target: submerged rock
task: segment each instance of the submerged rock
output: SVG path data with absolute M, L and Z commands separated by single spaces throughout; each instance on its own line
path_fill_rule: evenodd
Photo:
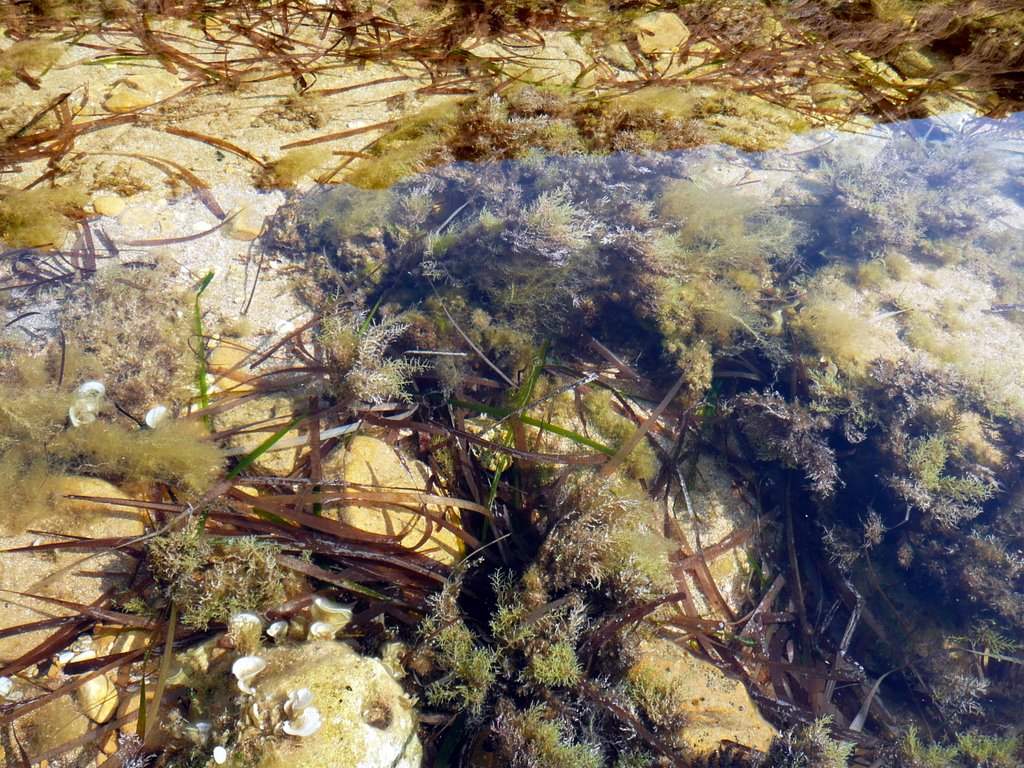
M 12 592 L 34 593 L 84 605 L 92 604 L 116 585 L 125 583 L 135 560 L 127 554 L 104 550 L 99 556 L 68 549 L 54 552 L 0 552 L 0 584 Z M 50 478 L 44 482 L 50 498 L 50 516 L 33 523 L 34 528 L 70 536 L 99 539 L 140 536 L 145 530 L 142 514 L 133 509 L 80 499 L 72 499 L 67 496 L 88 496 L 117 499 L 129 499 L 117 486 L 95 478 L 66 476 Z M 68 615 L 69 610 L 60 606 L 4 592 L 0 599 L 0 628 L 6 629 L 52 616 Z M 46 639 L 51 631 L 42 630 L 0 638 L 0 660 L 10 660 Z M 7 549 L 32 545 L 51 539 L 27 532 L 0 537 L 0 548 Z
M 286 716 L 300 703 L 311 703 L 304 710 L 316 709 L 321 725 L 306 735 L 285 735 L 277 738 L 257 765 L 262 768 L 418 768 L 422 759 L 422 748 L 417 735 L 417 720 L 413 702 L 379 660 L 361 655 L 344 643 L 324 640 L 270 649 L 265 654 L 268 666 L 257 681 L 255 699 L 261 712 L 268 713 L 280 708 Z M 285 733 L 303 731 L 294 726 L 283 728 Z
M 383 440 L 361 435 L 352 439 L 346 448 L 337 452 L 324 462 L 323 475 L 326 481 L 343 480 L 352 493 L 392 493 L 403 502 L 355 502 L 337 509 L 338 519 L 356 528 L 370 533 L 400 537 L 401 544 L 416 550 L 442 563 L 453 564 L 462 557 L 463 543 L 453 531 L 436 521 L 450 521 L 448 525 L 458 525 L 457 512 L 432 504 L 424 504 L 425 515 L 414 510 L 422 504 L 419 498 L 422 494 L 437 494 L 429 486 L 430 471 L 422 462 L 405 458 Z
M 637 31 L 637 43 L 643 52 L 650 55 L 671 54 L 678 51 L 686 44 L 690 37 L 690 31 L 677 14 L 663 11 L 647 13 L 635 21 L 633 25 Z
M 630 681 L 642 704 L 656 724 L 662 725 L 668 736 L 692 758 L 706 756 L 715 751 L 723 740 L 766 752 L 776 734 L 775 729 L 763 718 L 741 682 L 727 677 L 721 669 L 697 658 L 685 649 L 665 640 L 653 640 L 644 643 L 641 649 L 643 657 L 629 672 Z

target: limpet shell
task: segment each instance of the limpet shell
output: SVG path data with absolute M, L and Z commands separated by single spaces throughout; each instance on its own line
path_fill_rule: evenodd
M 245 694 L 255 694 L 255 689 L 249 684 L 255 677 L 267 667 L 267 662 L 262 657 L 256 656 L 245 656 L 236 660 L 233 664 L 231 670 L 233 675 L 236 677 L 238 689 Z
M 147 426 L 152 429 L 167 420 L 169 414 L 169 410 L 166 406 L 158 405 L 148 410 L 144 417 L 144 421 Z
M 323 622 L 331 625 L 336 631 L 345 627 L 351 620 L 353 613 L 351 605 L 342 604 L 319 596 L 314 599 L 310 609 L 310 614 L 314 622 Z
M 289 735 L 299 737 L 305 737 L 314 734 L 321 726 L 321 719 L 318 709 L 314 707 L 307 707 L 295 718 L 285 721 L 282 727 L 283 732 Z

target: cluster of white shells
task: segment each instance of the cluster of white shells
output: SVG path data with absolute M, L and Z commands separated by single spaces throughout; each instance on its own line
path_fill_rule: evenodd
M 99 381 L 86 381 L 76 389 L 75 397 L 69 408 L 68 417 L 70 424 L 75 427 L 86 425 L 95 421 L 104 403 L 106 392 L 105 385 Z M 167 419 L 169 412 L 168 408 L 162 405 L 158 405 L 148 410 L 144 417 L 144 421 L 147 427 L 154 428 Z
M 251 725 L 276 733 L 300 738 L 310 736 L 318 731 L 322 723 L 319 710 L 312 705 L 313 693 L 306 687 L 290 692 L 284 702 L 272 712 L 262 712 L 259 703 L 255 698 L 257 693 L 256 679 L 267 667 L 267 661 L 259 655 L 244 655 L 235 660 L 231 668 L 238 689 L 243 695 L 255 697 L 246 710 Z M 266 633 L 275 643 L 287 639 L 332 639 L 352 620 L 352 607 L 318 596 L 312 602 L 308 616 L 298 616 L 289 621 L 276 621 L 266 629 Z M 229 631 L 241 636 L 262 633 L 262 619 L 255 614 L 243 613 L 235 615 L 229 622 Z M 228 758 L 226 747 L 216 746 L 212 752 L 215 764 L 223 764 Z
M 312 706 L 313 694 L 308 688 L 301 688 L 289 693 L 277 716 L 270 718 L 274 732 L 297 737 L 310 736 L 321 727 L 321 719 L 318 709 Z M 232 672 L 236 679 L 238 690 L 247 695 L 255 695 L 257 691 L 253 684 L 254 680 L 267 666 L 266 660 L 258 656 L 245 656 L 236 660 L 232 666 Z M 254 701 L 249 706 L 249 719 L 253 724 L 261 727 L 266 722 L 260 709 L 258 702 Z
M 289 621 L 278 621 L 271 624 L 266 632 L 275 642 L 287 639 L 334 639 L 338 632 L 345 628 L 352 619 L 352 607 L 321 597 L 316 597 L 311 605 L 309 617 L 298 616 Z

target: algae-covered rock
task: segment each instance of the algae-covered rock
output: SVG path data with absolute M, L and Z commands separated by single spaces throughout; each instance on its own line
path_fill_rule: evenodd
M 658 11 L 644 15 L 633 22 L 636 32 L 637 43 L 642 51 L 650 55 L 670 54 L 676 52 L 686 44 L 690 37 L 690 31 L 677 14 L 665 11 Z
M 283 707 L 290 695 L 305 688 L 311 695 L 311 706 L 317 710 L 321 726 L 308 736 L 281 736 L 274 741 L 258 764 L 260 768 L 418 768 L 422 759 L 422 748 L 417 735 L 417 720 L 413 702 L 379 660 L 361 655 L 346 644 L 332 641 L 318 641 L 268 650 L 265 655 L 268 667 L 256 680 L 256 700 L 264 713 Z
M 641 646 L 642 657 L 628 673 L 634 697 L 655 723 L 669 731 L 665 735 L 673 739 L 692 758 L 706 756 L 718 748 L 724 740 L 766 752 L 777 732 L 761 715 L 741 682 L 727 677 L 719 668 L 698 659 L 684 649 L 666 640 L 651 640 Z
M 127 554 L 106 550 L 98 555 L 72 550 L 59 550 L 55 552 L 0 552 L 0 581 L 9 592 L 0 594 L 0 628 L 6 629 L 52 616 L 69 615 L 69 610 L 57 605 L 12 594 L 16 592 L 34 593 L 84 605 L 92 604 L 111 589 L 126 583 L 135 561 Z M 34 529 L 62 534 L 60 538 L 43 537 L 20 530 L 0 538 L 0 550 L 28 546 L 40 541 L 61 540 L 64 535 L 99 539 L 141 536 L 145 528 L 143 516 L 135 509 L 67 497 L 82 496 L 116 499 L 128 499 L 120 489 L 102 480 L 84 477 L 64 476 L 44 480 L 47 514 L 31 523 Z M 0 660 L 11 660 L 48 637 L 51 630 L 43 630 L 0 638 Z

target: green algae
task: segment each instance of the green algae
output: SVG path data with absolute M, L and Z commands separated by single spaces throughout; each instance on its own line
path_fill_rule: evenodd
M 88 199 L 83 191 L 70 187 L 41 187 L 34 189 L 19 191 L 0 190 L 0 241 L 12 247 L 60 247 L 64 240 L 75 228 L 75 218 L 82 213 L 82 208 Z
M 226 624 L 230 618 L 240 613 L 260 614 L 298 593 L 298 579 L 279 565 L 275 557 L 280 550 L 253 537 L 220 538 L 202 535 L 191 525 L 152 540 L 147 551 L 147 566 L 171 602 L 178 606 L 183 623 L 194 628 L 205 629 L 212 623 Z
M 751 161 L 754 170 L 789 171 L 798 181 L 771 188 L 778 206 L 722 183 L 708 162 L 676 156 L 561 159 L 530 156 L 516 163 L 447 166 L 391 187 L 371 228 L 357 230 L 334 218 L 326 242 L 313 241 L 347 282 L 381 267 L 365 285 L 367 305 L 383 293 L 385 313 L 416 302 L 409 343 L 484 354 L 501 369 L 525 371 L 540 340 L 551 340 L 553 350 L 577 349 L 589 333 L 656 376 L 675 366 L 687 385 L 680 403 L 705 413 L 769 479 L 821 527 L 796 533 L 796 546 L 831 562 L 868 595 L 898 595 L 904 606 L 917 606 L 923 582 L 952 600 L 970 594 L 969 616 L 998 615 L 1018 626 L 1021 614 L 1018 586 L 997 583 L 997 574 L 1016 573 L 1011 552 L 1021 535 L 1006 512 L 1014 507 L 1001 486 L 1019 464 L 1009 449 L 1019 441 L 1009 377 L 1020 368 L 1011 356 L 977 364 L 987 337 L 1017 338 L 1017 321 L 986 309 L 993 285 L 1012 285 L 1014 236 L 992 217 L 1009 182 L 986 148 L 1013 138 L 1012 126 L 981 139 L 936 125 L 893 135 L 853 151 L 842 142 L 823 150 L 773 154 Z M 529 615 L 542 598 L 575 594 L 567 569 L 628 592 L 630 585 L 657 583 L 662 564 L 637 573 L 637 553 L 657 548 L 642 531 L 585 526 L 580 531 L 549 531 L 547 541 L 574 540 L 582 555 L 544 544 L 543 571 L 532 569 L 491 589 L 502 594 L 493 618 L 482 625 L 458 624 L 463 659 L 486 658 L 488 694 L 469 702 L 469 670 L 451 675 L 456 658 L 436 648 L 428 652 L 441 683 L 462 685 L 442 695 L 445 706 L 483 711 L 505 690 L 550 691 L 581 684 L 570 643 L 540 643 L 516 616 Z M 630 422 L 618 419 L 612 391 L 585 389 L 545 401 L 542 417 L 615 447 L 630 438 Z M 884 666 L 914 665 L 935 687 L 934 706 L 946 717 L 962 717 L 942 669 L 925 664 L 937 646 L 923 644 L 909 656 L 890 644 L 874 660 Z M 837 764 L 849 750 L 819 725 L 789 742 L 792 765 Z M 646 444 L 626 462 L 626 475 L 656 483 L 661 458 Z M 360 193 L 345 188 L 311 197 L 311 218 L 320 209 L 360 208 Z M 460 388 L 474 365 L 446 360 L 435 369 L 449 391 Z M 921 622 L 946 635 L 959 616 L 921 610 Z M 886 606 L 880 637 L 901 632 L 905 615 Z M 967 270 L 973 281 L 961 297 L 947 288 Z M 502 669 L 513 658 L 521 677 L 510 681 Z M 281 241 L 306 239 L 301 226 Z M 712 155 L 742 164 L 725 148 Z M 612 575 L 632 562 L 629 579 Z M 571 629 L 560 624 L 554 633 L 573 637 Z

